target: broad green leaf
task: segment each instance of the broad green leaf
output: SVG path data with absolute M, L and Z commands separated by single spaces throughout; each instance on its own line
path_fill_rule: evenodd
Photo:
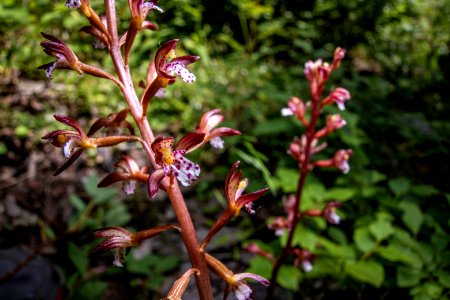
M 327 190 L 324 196 L 325 201 L 326 200 L 334 200 L 343 202 L 349 200 L 353 198 L 355 194 L 355 190 L 348 188 L 332 188 L 328 190 Z
M 411 187 L 411 191 L 416 195 L 425 197 L 435 195 L 439 193 L 439 190 L 430 185 L 420 184 L 418 185 L 414 185 Z
M 293 246 L 300 246 L 305 249 L 310 251 L 314 251 L 316 247 L 317 243 L 317 235 L 314 231 L 310 230 L 303 226 L 299 225 L 298 227 L 297 225 L 294 235 L 293 242 Z
M 357 228 L 354 232 L 353 238 L 356 246 L 358 249 L 364 253 L 366 253 L 372 250 L 377 244 L 370 233 L 368 228 L 367 227 L 363 227 L 361 228 Z
M 400 261 L 415 267 L 419 269 L 422 265 L 422 262 L 419 256 L 411 251 L 411 250 L 400 245 L 395 245 L 391 243 L 387 246 L 381 246 L 377 247 L 376 252 L 385 259 L 391 261 L 396 262 Z
M 385 219 L 379 218 L 377 218 L 377 220 L 369 225 L 369 229 L 376 239 L 379 242 L 389 237 L 394 231 L 391 222 Z
M 354 247 L 355 246 L 344 244 L 346 245 L 340 245 L 333 242 L 324 237 L 318 236 L 318 244 L 317 251 L 316 251 L 318 255 L 322 254 L 330 256 L 342 258 L 347 260 L 350 259 L 355 259 L 356 257 L 356 251 Z
M 117 190 L 112 188 L 102 188 L 104 189 L 99 189 L 99 190 L 95 196 L 94 196 L 93 200 L 96 205 L 100 205 L 108 202 L 114 200 L 117 196 Z
M 88 264 L 88 254 L 86 250 L 77 246 L 73 243 L 69 243 L 68 246 L 68 253 L 71 260 L 77 269 L 81 274 L 85 274 L 87 270 Z
M 73 299 L 94 300 L 101 299 L 104 292 L 108 285 L 108 283 L 106 282 L 101 281 L 97 280 L 90 280 L 86 282 L 77 287 L 74 294 Z
M 144 274 L 153 273 L 158 274 L 172 270 L 176 268 L 179 262 L 179 258 L 174 256 L 169 256 L 149 255 L 139 260 L 133 259 L 130 255 L 130 259 L 126 259 L 126 267 L 129 272 L 136 273 Z
M 275 184 L 275 188 L 280 189 L 286 194 L 293 193 L 297 190 L 297 186 L 299 174 L 299 172 L 297 169 L 279 168 L 276 172 L 274 177 L 273 180 Z
M 412 287 L 417 285 L 422 277 L 422 270 L 414 268 L 399 266 L 397 269 L 396 275 L 397 281 L 397 285 L 400 287 Z
M 435 282 L 427 282 L 422 285 L 415 288 L 411 291 L 411 294 L 414 295 L 414 299 L 419 299 L 417 300 L 426 299 L 442 299 L 441 296 L 443 288 L 441 285 Z
M 410 190 L 411 186 L 411 181 L 410 183 L 409 179 L 402 177 L 398 178 L 396 178 L 389 180 L 388 185 L 391 191 L 397 196 L 402 195 L 406 193 Z
M 436 274 L 439 279 L 439 282 L 444 286 L 447 288 L 450 288 L 450 274 L 449 272 L 440 271 L 436 272 Z
M 419 231 L 424 219 L 424 217 L 420 208 L 417 204 L 411 202 L 403 201 L 399 204 L 399 206 L 403 211 L 402 219 L 406 226 L 411 230 L 414 235 L 416 235 Z
M 357 262 L 347 261 L 345 267 L 346 273 L 350 275 L 354 278 L 362 282 L 368 283 L 376 287 L 380 287 L 384 280 L 384 270 L 383 266 L 379 263 L 374 261 L 361 261 Z
M 260 256 L 256 256 L 250 260 L 249 269 L 248 267 L 247 272 L 257 274 L 266 278 L 269 279 L 271 276 L 272 271 L 273 267 L 272 263 L 267 259 L 263 257 Z
M 70 202 L 75 209 L 79 212 L 83 211 L 85 209 L 86 205 L 82 199 L 76 195 L 75 194 L 71 194 L 69 198 Z
M 106 224 L 110 224 L 114 226 L 121 226 L 126 224 L 130 221 L 131 217 L 131 216 L 124 204 L 120 202 L 108 209 L 104 217 Z
M 289 265 L 283 265 L 280 269 L 280 270 L 277 281 L 279 285 L 287 289 L 294 290 L 294 291 L 298 290 L 302 275 L 299 269 L 293 266 Z

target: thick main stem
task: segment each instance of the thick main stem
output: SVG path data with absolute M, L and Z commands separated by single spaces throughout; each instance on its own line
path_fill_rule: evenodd
M 312 95 L 311 118 L 306 131 L 305 157 L 300 166 L 300 176 L 298 182 L 296 194 L 296 200 L 294 206 L 296 210 L 291 224 L 290 225 L 289 233 L 287 241 L 279 257 L 274 266 L 266 299 L 274 299 L 274 295 L 277 282 L 277 278 L 281 267 L 286 260 L 291 249 L 296 227 L 301 218 L 300 209 L 302 194 L 305 182 L 310 170 L 309 168 L 309 164 L 311 153 L 311 146 L 314 139 L 316 123 L 320 113 L 319 99 L 319 95 Z
M 137 124 L 143 140 L 146 145 L 144 148 L 153 166 L 156 167 L 155 158 L 153 153 L 149 147 L 154 140 L 154 134 L 146 117 L 142 112 L 142 107 L 138 98 L 132 82 L 131 75 L 128 68 L 124 63 L 120 48 L 117 29 L 115 7 L 115 0 L 105 0 L 106 15 L 108 24 L 108 30 L 112 38 L 110 49 L 110 53 L 116 70 L 123 85 L 122 91 L 123 95 L 129 106 L 130 111 Z M 195 229 L 189 212 L 187 208 L 182 194 L 176 181 L 171 183 L 168 177 L 161 183 L 167 192 L 177 217 L 181 231 L 181 235 L 189 255 L 193 268 L 199 269 L 199 274 L 196 275 L 196 280 L 200 300 L 208 300 L 212 299 L 212 291 L 207 266 L 204 255 L 200 250 Z

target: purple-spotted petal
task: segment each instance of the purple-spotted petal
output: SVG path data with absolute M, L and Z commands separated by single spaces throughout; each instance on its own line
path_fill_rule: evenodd
M 184 156 L 185 151 L 174 151 L 175 161 L 171 166 L 173 174 L 177 179 L 183 186 L 188 186 L 194 182 L 199 176 L 200 172 L 200 167 L 186 158 Z
M 76 9 L 80 7 L 81 5 L 81 1 L 79 0 L 67 0 L 65 6 L 72 9 Z

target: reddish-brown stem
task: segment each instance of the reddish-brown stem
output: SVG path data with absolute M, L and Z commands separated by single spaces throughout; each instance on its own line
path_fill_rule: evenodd
M 124 62 L 120 49 L 119 38 L 117 30 L 115 7 L 115 0 L 105 0 L 105 4 L 108 27 L 108 31 L 111 36 L 111 42 L 110 53 L 116 70 L 123 85 L 121 89 L 123 95 L 129 106 L 130 112 L 135 120 L 141 134 L 145 150 L 154 167 L 156 167 L 155 159 L 154 155 L 149 146 L 154 140 L 154 135 L 147 118 L 143 113 L 142 106 L 138 98 L 132 82 L 130 71 Z M 199 270 L 199 274 L 196 275 L 199 299 L 204 300 L 212 299 L 212 291 L 207 266 L 204 255 L 200 250 L 194 226 L 177 181 L 170 182 L 170 178 L 166 178 L 162 183 L 163 187 L 167 192 L 177 217 L 181 231 L 181 235 L 189 255 L 193 267 Z
M 274 299 L 274 294 L 277 282 L 277 278 L 281 267 L 286 260 L 290 252 L 295 231 L 297 225 L 302 216 L 300 212 L 300 208 L 303 190 L 306 179 L 310 171 L 309 164 L 311 153 L 311 146 L 314 139 L 317 120 L 320 114 L 320 95 L 322 91 L 322 85 L 316 94 L 311 93 L 312 100 L 311 115 L 310 121 L 306 129 L 306 134 L 305 156 L 300 166 L 300 176 L 298 182 L 294 207 L 296 211 L 290 225 L 288 237 L 286 244 L 283 248 L 281 253 L 274 266 L 266 299 Z

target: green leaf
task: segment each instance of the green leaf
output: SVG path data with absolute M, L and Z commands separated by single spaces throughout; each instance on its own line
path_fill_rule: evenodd
M 416 195 L 425 197 L 435 195 L 439 193 L 439 190 L 438 190 L 432 186 L 423 184 L 420 184 L 412 186 L 411 191 Z
M 299 172 L 297 169 L 279 168 L 278 168 L 273 179 L 275 185 L 274 187 L 278 189 L 281 189 L 285 194 L 293 193 L 297 190 L 297 186 L 299 174 Z
M 79 212 L 83 211 L 85 209 L 86 205 L 82 199 L 76 195 L 75 194 L 71 194 L 69 197 L 69 200 L 73 207 Z
M 422 270 L 414 268 L 405 267 L 400 265 L 397 269 L 396 275 L 397 281 L 397 285 L 400 287 L 412 287 L 417 285 L 422 277 Z
M 409 191 L 411 187 L 411 183 L 408 178 L 400 177 L 400 178 L 396 178 L 389 180 L 388 185 L 392 192 L 398 196 L 404 194 Z
M 369 229 L 372 234 L 373 234 L 377 241 L 378 242 L 379 242 L 389 237 L 394 231 L 392 226 L 391 221 L 388 220 L 383 218 L 377 218 L 377 220 L 369 225 Z
M 390 261 L 397 262 L 403 262 L 415 267 L 419 268 L 423 265 L 421 260 L 419 256 L 411 251 L 411 250 L 400 245 L 389 244 L 388 246 L 379 246 L 376 250 L 377 253 L 385 259 Z
M 102 281 L 96 280 L 89 280 L 76 288 L 73 298 L 74 299 L 92 300 L 101 299 L 104 292 L 108 285 L 107 283 Z
M 296 291 L 299 289 L 299 285 L 302 277 L 302 275 L 299 269 L 293 266 L 287 265 L 283 265 L 280 269 L 280 270 L 277 281 L 279 285 L 287 289 L 293 290 Z
M 436 272 L 436 274 L 439 279 L 439 282 L 444 286 L 447 288 L 450 288 L 450 274 L 449 272 L 440 271 Z
M 411 292 L 412 295 L 414 295 L 414 299 L 420 299 L 418 300 L 425 299 L 441 299 L 441 295 L 442 293 L 443 287 L 437 283 L 433 282 L 426 282 L 421 286 L 414 288 Z
M 419 231 L 424 219 L 424 217 L 420 208 L 417 204 L 405 201 L 402 201 L 399 205 L 399 206 L 403 211 L 402 219 L 406 226 L 410 229 L 412 233 L 416 235 Z
M 354 232 L 353 238 L 356 246 L 358 249 L 364 253 L 370 252 L 377 245 L 375 240 L 374 240 L 367 227 L 363 227 L 361 228 L 357 228 Z
M 104 189 L 100 189 L 96 195 L 94 196 L 93 200 L 96 205 L 100 205 L 108 202 L 114 200 L 117 196 L 118 193 L 116 189 L 112 188 L 102 188 Z
M 269 135 L 275 135 L 279 133 L 289 132 L 294 126 L 292 121 L 287 118 L 276 118 L 278 119 L 267 120 L 264 122 L 260 122 L 254 127 L 253 132 L 252 132 L 254 136 Z
M 106 224 L 112 224 L 115 226 L 121 226 L 126 224 L 130 221 L 131 217 L 130 213 L 127 210 L 126 206 L 122 203 L 118 202 L 120 203 L 117 203 L 108 210 L 107 211 L 104 217 Z
M 130 256 L 131 259 L 126 260 L 126 267 L 129 272 L 143 274 L 148 274 L 149 272 L 159 274 L 175 269 L 179 263 L 179 258 L 174 256 L 169 256 L 149 255 L 139 260 L 134 259 Z
M 355 191 L 353 189 L 347 188 L 332 188 L 328 190 L 327 190 L 324 196 L 324 200 L 334 200 L 342 202 L 352 199 L 355 195 Z
M 246 272 L 257 274 L 266 278 L 270 278 L 272 273 L 273 266 L 271 262 L 267 259 L 263 257 L 259 256 L 254 256 L 250 261 L 249 267 Z
M 77 269 L 79 273 L 83 274 L 87 271 L 88 263 L 88 254 L 86 250 L 77 246 L 73 243 L 69 243 L 68 246 L 68 253 L 71 260 Z
M 384 270 L 383 266 L 379 263 L 374 261 L 363 261 L 357 262 L 347 261 L 345 265 L 345 269 L 348 274 L 354 278 L 362 282 L 368 283 L 376 287 L 380 287 L 384 280 Z
M 306 228 L 304 226 L 298 225 L 296 228 L 294 235 L 293 242 L 292 241 L 293 246 L 300 246 L 305 249 L 314 252 L 315 249 L 317 245 L 317 234 L 313 231 Z

